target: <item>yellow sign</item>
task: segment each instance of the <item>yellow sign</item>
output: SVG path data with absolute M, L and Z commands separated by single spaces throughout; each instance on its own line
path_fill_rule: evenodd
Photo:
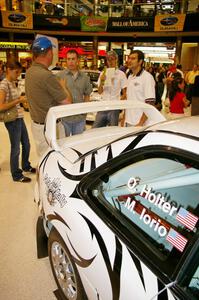
M 31 47 L 28 43 L 18 42 L 0 42 L 0 49 L 17 49 L 30 50 L 30 46 Z
M 11 11 L 1 11 L 2 15 L 2 23 L 3 27 L 12 28 L 29 29 L 33 29 L 33 18 L 31 13 L 26 13 Z
M 171 15 L 156 15 L 155 18 L 155 28 L 154 30 L 155 32 L 160 31 L 183 31 L 184 24 L 185 20 L 185 14 L 173 14 Z

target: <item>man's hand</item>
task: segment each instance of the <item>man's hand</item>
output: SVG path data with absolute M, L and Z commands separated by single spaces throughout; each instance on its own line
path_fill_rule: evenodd
M 23 95 L 19 97 L 19 103 L 23 103 L 27 102 L 27 99 L 25 95 Z

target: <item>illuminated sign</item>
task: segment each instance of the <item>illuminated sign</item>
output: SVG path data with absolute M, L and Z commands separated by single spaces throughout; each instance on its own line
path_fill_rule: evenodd
M 16 49 L 21 50 L 19 49 L 24 50 L 30 50 L 31 45 L 27 43 L 17 42 L 0 42 L 0 49 Z

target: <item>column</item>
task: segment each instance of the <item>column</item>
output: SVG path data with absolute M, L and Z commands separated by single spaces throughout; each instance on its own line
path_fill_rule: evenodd
M 175 63 L 178 64 L 182 63 L 181 62 L 182 45 L 182 37 L 177 37 L 176 44 L 176 59 Z
M 98 64 L 98 38 L 99 37 L 95 36 L 93 38 L 93 69 L 96 70 L 97 70 L 98 66 L 97 62 Z

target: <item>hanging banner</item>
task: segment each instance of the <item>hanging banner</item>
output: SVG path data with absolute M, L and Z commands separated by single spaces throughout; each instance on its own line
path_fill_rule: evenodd
M 155 18 L 155 26 L 154 30 L 155 32 L 160 31 L 183 31 L 185 19 L 186 14 L 175 14 L 171 15 L 156 15 Z
M 94 16 L 96 17 L 81 16 L 80 20 L 81 22 L 81 31 L 93 31 L 97 32 L 98 31 L 106 31 L 107 23 L 108 18 L 106 17 L 102 17 Z
M 108 19 L 108 23 L 107 30 L 109 32 L 133 32 L 142 32 L 153 31 L 154 27 L 154 18 L 148 17 L 124 17 L 120 18 L 112 17 Z
M 3 27 L 12 28 L 29 29 L 33 29 L 33 21 L 32 14 L 30 13 L 26 13 L 10 11 L 1 11 L 2 17 L 2 25 Z

